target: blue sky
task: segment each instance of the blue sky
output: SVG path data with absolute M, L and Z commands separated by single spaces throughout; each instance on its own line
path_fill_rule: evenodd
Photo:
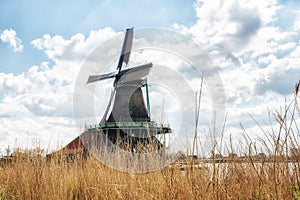
M 91 51 L 109 39 L 116 37 L 128 27 L 142 28 L 147 27 L 158 27 L 173 30 L 197 42 L 210 57 L 220 76 L 222 86 L 225 92 L 225 111 L 227 115 L 226 137 L 232 135 L 236 138 L 241 138 L 240 124 L 244 125 L 252 137 L 259 137 L 260 130 L 250 115 L 260 122 L 263 128 L 270 129 L 268 112 L 274 113 L 284 106 L 285 100 L 290 101 L 293 96 L 293 87 L 300 77 L 300 1 L 271 0 L 267 1 L 253 0 L 249 1 L 245 0 L 185 1 L 127 1 L 123 0 L 111 1 L 106 0 L 100 1 L 13 1 L 5 0 L 0 2 L 0 151 L 16 144 L 26 148 L 31 146 L 37 136 L 44 148 L 50 145 L 52 150 L 59 140 L 64 145 L 79 134 L 73 116 L 73 94 L 75 81 L 82 63 Z M 206 91 L 200 117 L 201 139 L 206 138 L 205 124 L 210 124 L 208 113 L 211 106 L 209 99 L 209 91 Z M 176 68 L 181 61 L 174 62 L 175 58 L 169 59 L 153 52 L 145 52 L 154 63 L 159 63 Z M 170 102 L 169 110 L 179 109 Z M 107 93 L 112 84 L 108 83 L 104 88 Z M 132 56 L 131 60 L 138 59 L 138 54 Z M 171 44 L 176 48 L 180 48 L 180 44 Z M 136 45 L 141 45 L 143 41 L 137 40 Z M 102 103 L 106 107 L 105 101 L 98 99 Z
M 115 1 L 104 0 L 74 1 L 37 1 L 27 0 L 12 1 L 6 0 L 0 2 L 0 30 L 11 28 L 17 32 L 17 36 L 22 39 L 22 42 L 25 46 L 23 52 L 15 54 L 7 50 L 6 46 L 0 43 L 0 69 L 4 72 L 21 73 L 30 66 L 39 63 L 47 58 L 43 53 L 33 48 L 30 42 L 36 38 L 40 37 L 44 34 L 57 35 L 61 35 L 66 39 L 77 33 L 82 33 L 87 36 L 90 31 L 105 27 L 111 27 L 118 31 L 122 31 L 128 27 L 170 27 L 174 22 L 191 26 L 196 20 L 195 11 L 193 7 L 193 1 L 190 0 L 184 1 L 177 0 L 173 1 L 140 1 L 136 0 L 132 1 L 119 0 Z

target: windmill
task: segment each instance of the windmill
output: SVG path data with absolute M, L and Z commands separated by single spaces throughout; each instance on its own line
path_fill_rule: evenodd
M 107 139 L 114 144 L 128 151 L 137 152 L 149 151 L 149 149 L 158 150 L 165 146 L 157 139 L 156 135 L 171 133 L 170 125 L 158 124 L 150 119 L 150 105 L 147 79 L 146 77 L 153 65 L 152 63 L 147 63 L 142 65 L 129 68 L 125 68 L 128 64 L 132 47 L 133 37 L 133 28 L 131 28 L 126 30 L 125 36 L 121 53 L 117 67 L 115 72 L 108 73 L 100 75 L 91 75 L 88 79 L 87 84 L 107 79 L 114 79 L 113 88 L 108 105 L 102 119 L 97 127 L 88 130 L 98 134 L 100 133 L 104 134 Z M 146 108 L 142 88 L 146 86 L 146 94 L 147 106 Z

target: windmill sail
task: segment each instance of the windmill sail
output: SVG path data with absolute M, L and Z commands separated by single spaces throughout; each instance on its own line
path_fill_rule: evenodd
M 126 30 L 126 34 L 124 40 L 122 49 L 120 58 L 118 64 L 117 69 L 120 70 L 121 70 L 123 63 L 124 62 L 125 62 L 127 66 L 129 59 L 132 45 L 133 37 L 133 28 Z
M 106 109 L 101 121 L 100 120 L 100 124 L 106 123 L 104 122 L 108 119 L 106 119 L 108 115 L 109 109 L 111 108 L 111 104 L 112 104 L 115 93 L 116 90 L 114 89 L 111 93 L 107 108 Z
M 152 67 L 152 63 L 147 63 L 147 64 L 140 66 L 128 69 L 127 69 L 120 71 L 119 75 L 120 77 L 118 84 L 119 85 L 125 84 L 128 83 L 135 81 L 135 83 L 137 83 L 136 81 L 140 80 L 144 77 L 148 75 L 151 67 Z
M 112 78 L 116 76 L 116 73 L 115 72 L 111 72 L 113 73 L 109 73 L 100 75 L 93 75 L 89 76 L 87 83 L 90 83 L 98 81 L 107 79 Z

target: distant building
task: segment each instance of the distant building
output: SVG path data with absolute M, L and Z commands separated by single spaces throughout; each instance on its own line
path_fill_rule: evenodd
M 293 158 L 300 158 L 300 147 L 297 148 L 295 147 L 291 148 L 290 149 L 290 157 Z
M 215 160 L 216 159 L 220 159 L 224 157 L 222 155 L 217 153 L 217 154 L 214 155 Z
M 69 162 L 80 158 L 85 158 L 87 157 L 89 152 L 83 143 L 83 137 L 78 136 L 77 138 L 76 138 L 64 147 L 61 149 L 57 151 L 51 153 L 46 156 L 48 161 L 49 160 L 55 158 L 62 159 L 65 161 Z M 89 136 L 89 132 L 87 130 L 86 132 L 81 135 L 85 136 Z
M 238 157 L 236 153 L 229 153 L 228 156 L 230 158 L 234 158 Z
M 259 159 L 265 159 L 266 157 L 265 153 L 260 153 L 257 155 Z

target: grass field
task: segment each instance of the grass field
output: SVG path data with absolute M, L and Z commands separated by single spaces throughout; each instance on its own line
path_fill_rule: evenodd
M 299 176 L 300 168 L 299 161 L 291 164 L 282 162 L 262 163 L 239 163 L 211 164 L 209 168 L 202 167 L 201 169 L 189 167 L 185 168 L 184 174 L 178 166 L 168 167 L 159 171 L 145 174 L 130 174 L 114 170 L 102 165 L 97 161 L 91 158 L 84 162 L 78 161 L 71 164 L 61 163 L 53 161 L 47 164 L 46 160 L 38 157 L 27 159 L 21 157 L 5 167 L 0 169 L 0 199 L 300 199 Z

